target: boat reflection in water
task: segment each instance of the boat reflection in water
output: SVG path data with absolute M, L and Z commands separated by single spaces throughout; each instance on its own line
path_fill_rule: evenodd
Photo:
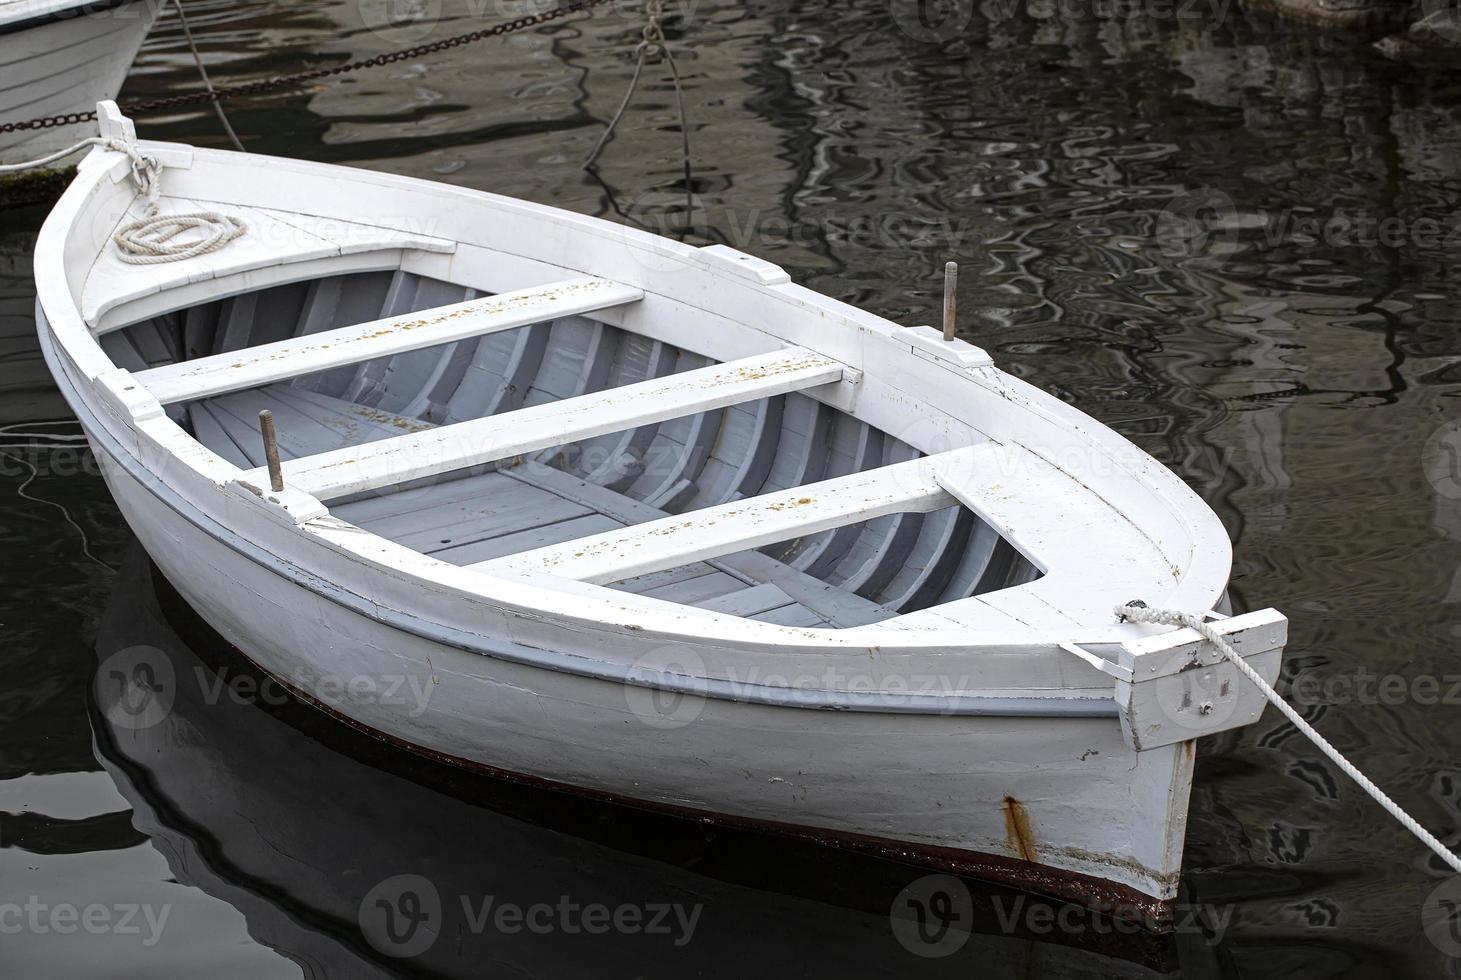
M 308 976 L 481 975 L 486 970 L 535 976 L 751 975 L 773 964 L 781 975 L 889 975 L 921 969 L 934 975 L 1077 977 L 1173 977 L 1194 958 L 1212 958 L 1216 936 L 1187 931 L 1160 938 L 1073 907 L 802 842 L 724 829 L 509 783 L 420 758 L 370 738 L 285 694 L 205 626 L 137 549 L 123 572 L 100 631 L 91 711 L 97 755 L 133 809 L 133 822 L 165 856 L 175 878 L 239 909 L 253 938 L 293 960 Z

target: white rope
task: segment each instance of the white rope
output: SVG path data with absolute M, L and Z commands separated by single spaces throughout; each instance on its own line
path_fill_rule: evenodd
M 140 265 L 160 264 L 184 260 L 216 251 L 248 231 L 245 223 L 234 217 L 214 212 L 199 212 L 183 214 L 157 214 L 154 206 L 146 217 L 120 227 L 113 236 L 120 260 L 129 264 Z M 173 237 L 188 229 L 203 229 L 206 238 L 189 242 L 172 242 Z
M 1307 722 L 1233 648 L 1213 625 L 1198 617 L 1184 612 L 1150 608 L 1140 602 L 1116 607 L 1115 612 L 1118 618 L 1130 622 L 1187 627 L 1195 631 L 1212 644 L 1252 683 L 1260 689 L 1268 700 L 1303 734 L 1307 737 L 1336 765 L 1349 776 L 1404 827 L 1425 844 L 1454 871 L 1461 873 L 1461 860 L 1437 838 L 1423 827 L 1350 762 Z
M 0 165 L 0 174 L 18 173 L 27 170 L 41 168 L 94 145 L 104 145 L 107 141 L 99 137 L 92 137 L 83 140 L 67 148 L 38 159 L 15 164 Z
M 197 69 L 206 89 L 214 98 L 211 103 L 214 112 L 230 140 L 239 152 L 247 152 L 231 124 L 223 108 L 221 101 L 217 99 L 215 89 L 208 74 L 201 55 L 197 47 L 181 0 L 173 0 L 188 46 L 191 52 Z

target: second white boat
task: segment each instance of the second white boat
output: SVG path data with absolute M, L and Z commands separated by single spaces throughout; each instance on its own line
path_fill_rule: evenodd
M 161 7 L 159 0 L 0 0 L 0 123 L 16 123 L 38 118 L 89 113 L 100 100 L 115 98 Z M 95 122 L 77 122 L 40 129 L 0 133 L 0 165 L 42 158 L 96 133 Z

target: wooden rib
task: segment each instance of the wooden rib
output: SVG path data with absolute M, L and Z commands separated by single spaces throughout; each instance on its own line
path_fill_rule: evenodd
M 585 278 L 367 323 L 158 368 L 136 376 L 162 404 L 197 399 L 240 390 L 340 366 L 426 348 L 559 317 L 621 305 L 639 299 L 643 294 L 635 288 L 604 280 Z
M 869 523 L 832 575 L 827 575 L 826 580 L 858 594 L 874 595 L 884 588 L 907 560 L 917 542 L 924 518 L 922 514 L 899 513 Z M 885 436 L 883 460 L 885 465 L 908 461 L 920 455 L 916 449 Z
M 449 413 L 444 422 L 454 423 L 516 410 L 522 407 L 543 359 L 551 333 L 551 324 L 539 324 L 519 328 L 500 337 L 490 336 L 481 339 L 461 383 L 448 401 Z
M 375 358 L 356 364 L 342 396 L 347 400 L 369 407 L 376 407 L 384 392 L 384 379 L 389 358 Z M 397 269 L 392 275 L 375 320 L 384 320 L 407 315 L 420 310 L 414 300 L 423 277 Z
M 618 330 L 611 333 L 603 324 L 569 321 L 553 325 L 553 338 L 550 342 L 550 349 L 561 351 L 571 349 L 581 352 L 582 358 L 571 383 L 565 390 L 558 390 L 553 386 L 545 386 L 551 379 L 545 378 L 541 371 L 534 384 L 534 388 L 565 401 L 605 389 L 618 347 Z M 558 460 L 562 465 L 564 448 L 578 440 L 567 434 L 565 440 L 547 448 L 540 456 L 545 460 Z M 583 342 L 570 345 L 556 338 L 571 331 Z
M 293 461 L 284 466 L 285 481 L 292 487 L 326 500 L 432 476 L 514 456 L 533 453 L 560 444 L 747 401 L 833 383 L 843 378 L 843 364 L 802 348 L 792 348 L 654 380 L 527 408 L 516 412 L 444 426 L 363 446 L 345 448 Z M 259 475 L 251 472 L 245 479 L 257 480 Z
M 617 491 L 631 485 L 639 474 L 644 455 L 658 430 L 658 424 L 628 429 L 610 441 L 591 442 L 590 446 L 604 445 L 608 447 L 601 462 L 585 475 L 585 479 Z M 674 350 L 660 341 L 650 341 L 650 349 L 645 358 L 645 368 L 642 380 L 650 380 L 668 376 L 673 370 L 675 362 Z M 621 462 L 626 456 L 634 462 L 625 467 Z
M 972 528 L 966 545 L 962 550 L 961 560 L 946 583 L 939 602 L 943 603 L 962 599 L 987 590 L 983 586 L 987 572 L 1000 560 L 997 551 L 1002 539 L 998 532 L 982 519 L 976 519 Z
M 827 460 L 827 441 L 830 433 L 832 412 L 813 399 L 794 394 L 783 399 L 782 432 L 777 442 L 778 453 L 766 480 L 756 493 L 767 493 L 815 482 L 821 479 Z M 794 425 L 804 425 L 799 446 L 793 451 L 787 431 Z
M 877 597 L 879 602 L 897 609 L 924 606 L 944 585 L 961 556 L 957 542 L 966 540 L 974 517 L 966 508 L 958 507 L 928 515 L 925 519 L 920 537 L 898 572 Z
M 863 530 L 855 526 L 847 526 L 816 536 L 805 542 L 789 563 L 819 578 L 826 578 L 853 546 Z M 885 437 L 881 431 L 850 416 L 843 416 L 838 422 L 857 427 L 857 445 L 850 472 L 864 471 L 876 467 L 881 455 Z
M 219 320 L 214 335 L 214 355 L 223 354 L 246 346 L 253 328 L 255 311 L 259 293 L 255 292 L 237 295 L 224 300 L 220 309 Z
M 784 409 L 784 398 L 767 398 L 756 403 L 753 423 L 748 445 L 730 479 L 728 490 L 720 499 L 727 501 L 740 499 L 757 495 L 764 484 L 772 466 L 780 442 L 782 414 Z
M 952 505 L 956 499 L 939 484 L 936 467 L 953 453 L 858 473 L 817 484 L 725 504 L 466 567 L 497 574 L 546 574 L 594 584 L 601 584 L 776 543 L 787 538 L 908 511 L 927 512 Z
M 475 348 L 477 338 L 467 338 L 466 342 L 453 343 L 436 352 L 434 361 L 426 372 L 426 379 L 413 393 L 402 400 L 402 407 L 393 410 L 404 416 L 414 418 L 429 418 L 439 422 L 446 418 L 443 402 L 444 392 L 455 390 L 456 384 L 464 374 Z M 482 298 L 482 294 L 474 288 L 454 286 L 452 301 L 466 303 Z M 400 376 L 396 372 L 401 366 L 401 358 L 395 358 L 392 363 L 393 381 Z M 424 350 L 408 355 L 412 358 L 430 358 L 433 352 Z

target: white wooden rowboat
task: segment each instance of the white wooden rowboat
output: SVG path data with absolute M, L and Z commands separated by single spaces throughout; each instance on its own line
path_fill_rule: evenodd
M 1222 603 L 1231 550 L 1216 516 L 1170 472 L 1089 417 L 996 369 L 986 352 L 923 327 L 904 328 L 793 285 L 778 267 L 718 245 L 700 249 L 553 208 L 393 175 L 146 141 L 134 148 L 161 163 L 161 212 L 217 212 L 244 221 L 247 233 L 215 253 L 147 267 L 122 263 L 109 237 L 146 208 L 126 153 L 97 148 L 46 222 L 36 252 L 40 341 L 58 383 L 83 424 L 121 510 L 161 570 L 201 616 L 263 669 L 351 723 L 423 753 L 572 790 L 711 819 L 761 826 L 1134 910 L 1161 924 L 1177 889 L 1195 737 L 1254 722 L 1265 700 L 1194 633 L 1118 623 L 1112 607 L 1130 600 L 1203 612 Z M 1221 620 L 1219 629 L 1266 680 L 1277 676 L 1287 621 L 1267 609 Z M 270 491 L 257 415 L 267 407 L 278 421 L 284 491 Z M 103 113 L 103 136 L 136 140 L 114 109 Z M 429 692 L 428 699 L 385 696 L 392 683 Z
M 161 6 L 157 0 L 0 0 L 0 124 L 42 117 L 87 112 L 100 100 L 115 98 Z M 95 132 L 95 125 L 88 122 L 39 130 L 0 134 L 0 163 L 13 163 L 41 157 L 66 147 Z

